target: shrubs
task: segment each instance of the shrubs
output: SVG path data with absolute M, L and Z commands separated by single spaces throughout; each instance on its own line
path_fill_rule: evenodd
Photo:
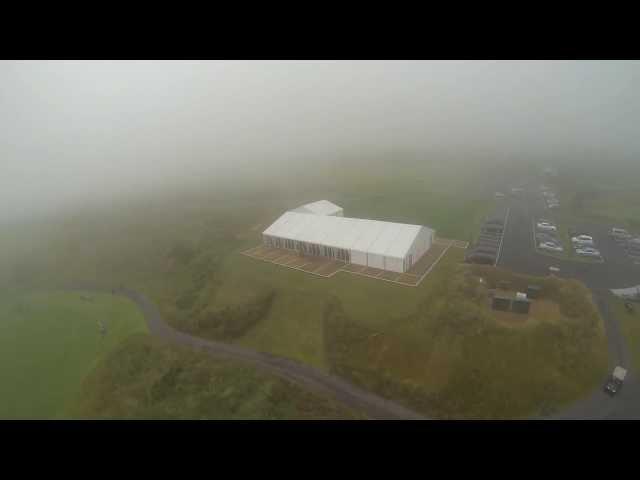
M 215 359 L 199 351 L 169 344 L 147 335 L 137 335 L 130 338 L 100 362 L 85 381 L 72 410 L 72 418 L 125 419 L 281 419 L 354 418 L 360 417 L 329 398 L 318 396 L 289 382 L 260 372 L 243 364 Z
M 218 270 L 220 261 L 218 256 L 210 254 L 206 254 L 198 256 L 196 261 L 192 264 L 192 284 L 190 288 L 184 292 L 176 299 L 175 303 L 179 310 L 191 310 L 195 305 L 203 289 L 211 280 L 215 280 L 215 273 Z
M 211 312 L 206 312 L 199 317 L 197 324 L 198 333 L 213 338 L 221 340 L 230 340 L 238 338 L 242 336 L 268 314 L 275 298 L 276 294 L 275 290 L 270 290 L 250 302 L 232 307 L 226 307 L 220 310 Z
M 349 318 L 338 299 L 330 298 L 324 308 L 325 354 L 332 372 L 384 397 L 396 400 L 418 411 L 441 418 L 516 418 L 528 415 L 547 414 L 588 391 L 600 378 L 606 367 L 606 346 L 601 334 L 598 314 L 586 288 L 578 282 L 553 278 L 535 278 L 475 265 L 470 267 L 459 266 L 429 291 L 429 295 L 415 312 L 374 329 Z M 528 323 L 526 328 L 513 328 L 495 317 L 488 304 L 487 288 L 505 280 L 510 282 L 510 287 L 523 291 L 531 284 L 541 285 L 540 297 L 557 303 L 559 307 L 550 309 L 548 318 L 542 310 L 536 322 Z

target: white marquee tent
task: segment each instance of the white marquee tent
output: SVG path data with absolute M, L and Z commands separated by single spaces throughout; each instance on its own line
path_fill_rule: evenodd
M 283 248 L 300 251 L 305 254 L 325 256 L 356 264 L 398 272 L 405 272 L 412 267 L 432 245 L 434 230 L 423 226 L 362 219 L 348 218 L 326 214 L 314 214 L 302 213 L 297 209 L 285 213 L 263 232 L 263 240 L 265 245 L 278 248 Z

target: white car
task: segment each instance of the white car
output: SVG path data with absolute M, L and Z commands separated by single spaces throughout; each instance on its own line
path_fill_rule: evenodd
M 581 241 L 593 241 L 593 237 L 585 234 L 581 234 L 573 237 L 572 240 Z
M 546 241 L 548 242 L 543 242 L 539 244 L 539 248 L 544 250 L 548 250 L 558 252 L 562 252 L 563 248 L 559 245 L 552 242 Z
M 571 238 L 571 240 L 574 245 L 585 246 L 592 246 L 594 245 L 593 238 L 587 235 L 579 235 Z
M 610 232 L 610 234 L 614 239 L 619 240 L 626 240 L 631 238 L 631 236 L 626 230 L 618 228 L 612 228 Z
M 555 226 L 552 224 L 548 222 L 538 222 L 536 226 L 539 230 L 556 232 L 555 231 L 557 230 Z
M 583 256 L 587 256 L 600 258 L 600 253 L 597 249 L 586 247 L 584 248 L 580 248 L 576 249 L 576 254 Z

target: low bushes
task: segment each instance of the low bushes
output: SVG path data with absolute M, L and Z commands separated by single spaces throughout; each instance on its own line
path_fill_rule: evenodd
M 221 310 L 205 312 L 198 318 L 196 326 L 198 334 L 212 338 L 222 340 L 232 340 L 242 336 L 268 314 L 276 295 L 275 290 L 270 290 L 252 301 L 239 305 L 225 307 Z

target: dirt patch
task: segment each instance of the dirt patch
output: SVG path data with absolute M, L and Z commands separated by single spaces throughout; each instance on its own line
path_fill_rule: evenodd
M 412 286 L 416 286 L 419 282 L 419 278 L 413 275 L 409 274 L 401 274 L 396 280 L 397 282 Z
M 342 269 L 342 270 L 347 272 L 362 273 L 367 267 L 362 265 L 352 264 L 346 264 Z
M 295 260 L 294 260 L 286 265 L 287 266 L 295 268 L 299 268 L 308 263 L 308 260 L 302 257 L 296 257 Z
M 368 267 L 361 273 L 365 273 L 364 274 L 376 277 L 380 275 L 386 271 L 380 269 L 371 267 Z
M 396 281 L 397 279 L 401 274 L 397 272 L 386 271 L 378 277 L 387 280 L 392 281 Z
M 314 271 L 314 273 L 330 276 L 334 274 L 342 268 L 346 264 L 343 262 L 337 261 L 333 261 L 328 264 L 321 267 Z
M 272 260 L 274 264 L 275 263 L 281 265 L 286 265 L 294 261 L 299 259 L 299 255 L 293 254 L 288 253 L 283 255 Z

